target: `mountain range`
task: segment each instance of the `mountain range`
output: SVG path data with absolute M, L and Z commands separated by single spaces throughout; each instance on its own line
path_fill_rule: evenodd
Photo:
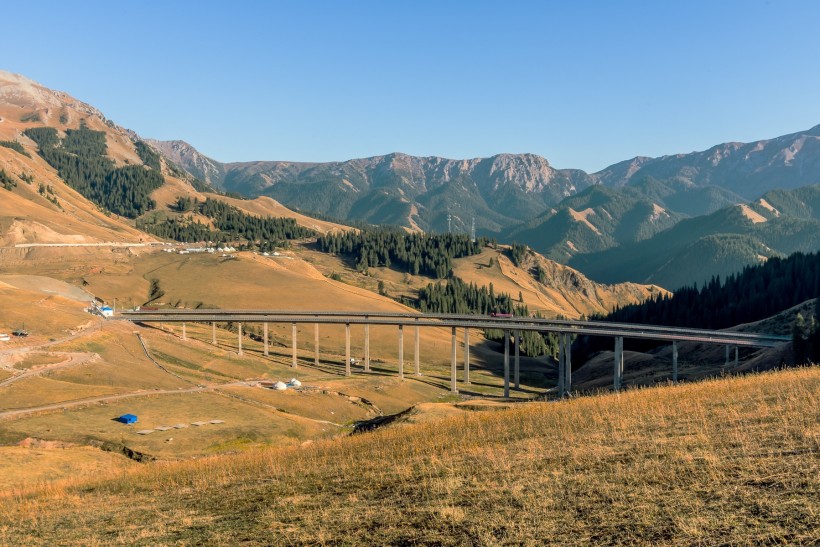
M 209 191 L 206 162 L 196 176 L 152 152 L 139 135 L 115 124 L 92 106 L 20 76 L 0 71 L 0 224 L 0 273 L 38 272 L 57 276 L 87 287 L 104 298 L 121 286 L 117 276 L 141 263 L 138 253 L 157 254 L 159 239 L 148 227 L 168 221 L 172 227 L 199 225 L 214 229 L 216 220 L 193 208 L 181 209 L 178 204 L 217 200 L 234 211 L 233 218 L 252 217 L 286 217 L 317 233 L 343 231 L 351 228 L 296 213 L 270 198 L 241 199 Z M 487 247 L 478 264 L 466 259 L 455 268 L 465 281 L 481 285 L 492 283 L 500 293 L 524 295 L 532 310 L 571 317 L 605 312 L 615 306 L 637 302 L 664 291 L 631 283 L 606 286 L 591 281 L 573 269 L 533 255 L 529 270 L 514 266 L 500 249 Z M 374 266 L 370 272 L 360 273 L 344 265 L 340 258 L 317 254 L 309 240 L 291 252 L 288 268 L 307 272 L 301 282 L 314 284 L 310 294 L 325 294 L 328 276 L 345 280 L 370 299 L 374 295 L 360 285 L 376 291 L 381 283 L 392 295 L 410 294 L 431 280 L 397 275 L 392 269 Z M 118 297 L 136 302 L 146 289 L 129 284 Z M 534 278 L 536 262 L 549 279 Z M 68 266 L 73 255 L 82 254 L 81 264 Z M 265 268 L 283 268 L 272 261 L 261 261 Z M 130 249 L 114 253 L 111 246 Z M 201 278 L 202 287 L 208 287 L 209 279 Z M 180 153 L 191 154 L 195 150 L 182 148 Z M 242 239 L 233 232 L 227 237 Z
M 275 161 L 224 163 L 208 158 L 183 141 L 145 141 L 167 159 L 162 166 L 165 183 L 151 193 L 163 217 L 179 196 L 195 197 L 208 190 L 236 197 L 273 197 L 276 211 L 286 211 L 276 201 L 294 210 L 348 222 L 398 225 L 422 230 L 469 232 L 474 222 L 477 232 L 508 243 L 519 242 L 557 262 L 571 265 L 600 282 L 638 281 L 672 288 L 728 274 L 772 256 L 820 248 L 815 184 L 820 182 L 820 125 L 809 130 L 753 143 L 725 143 L 705 151 L 651 158 L 636 157 L 591 174 L 577 169 L 557 169 L 535 154 L 506 154 L 467 160 L 409 156 L 399 153 L 340 162 L 306 163 Z M 30 127 L 55 127 L 59 132 L 85 123 L 90 129 L 105 132 L 109 158 L 118 166 L 141 165 L 140 136 L 115 124 L 92 106 L 20 76 L 0 72 L 0 139 L 34 157 L 31 161 L 4 147 L 6 171 L 56 182 L 54 171 L 36 157 L 37 144 L 24 133 Z M 14 193 L 5 204 L 17 211 L 29 210 L 34 202 L 63 214 L 34 217 L 9 214 L 3 222 L 5 240 L 19 242 L 69 237 L 79 221 L 99 217 L 79 240 L 108 239 L 141 234 L 98 207 L 81 207 L 81 196 L 68 187 L 54 195 L 21 185 L 16 193 L 28 195 L 26 204 Z
M 576 169 L 555 169 L 546 159 L 534 154 L 501 154 L 487 158 L 456 160 L 434 157 L 416 157 L 398 153 L 340 162 L 312 163 L 269 161 L 222 163 L 203 155 L 183 141 L 148 141 L 168 158 L 218 190 L 250 196 L 267 195 L 293 208 L 352 221 L 399 224 L 414 229 L 468 231 L 474 218 L 478 231 L 489 234 L 501 234 L 540 215 L 548 218 L 550 210 L 564 200 L 595 184 L 622 190 L 629 197 L 648 200 L 665 209 L 687 216 L 711 213 L 724 206 L 752 200 L 775 188 L 790 189 L 820 182 L 820 124 L 806 131 L 750 143 L 723 143 L 704 151 L 653 158 L 637 157 L 613 165 L 593 174 Z M 650 222 L 657 209 L 650 203 L 639 222 Z

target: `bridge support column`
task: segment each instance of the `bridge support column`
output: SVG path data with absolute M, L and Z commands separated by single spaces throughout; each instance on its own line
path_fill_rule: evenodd
M 292 368 L 297 368 L 297 328 L 296 323 L 292 323 Z
M 565 351 L 564 350 L 565 378 L 565 390 L 568 395 L 571 391 L 572 383 L 572 372 L 571 368 L 572 364 L 571 359 L 571 345 L 572 341 L 570 332 L 563 335 L 566 337 L 564 345 Z
M 243 331 L 242 323 L 238 323 L 238 355 L 243 355 L 242 345 L 242 341 Z
M 509 343 L 510 331 L 505 329 L 504 334 L 504 397 L 507 398 L 509 397 L 510 381 L 510 366 Z
M 365 338 L 365 355 L 364 372 L 370 372 L 370 348 L 369 323 L 364 324 Z
M 351 355 L 350 332 L 350 324 L 346 322 L 345 327 L 345 376 L 351 376 Z
M 737 346 L 735 346 L 734 349 L 734 366 L 737 367 L 739 363 L 739 350 Z
M 420 367 L 420 329 L 418 325 L 415 325 L 415 346 L 414 350 L 415 368 L 415 376 L 421 376 Z
M 678 382 L 678 374 L 679 373 L 678 366 L 678 352 L 677 341 L 672 341 L 672 382 Z
M 317 322 L 314 326 L 314 362 L 315 366 L 319 366 L 320 359 L 319 342 L 319 323 Z
M 520 351 L 519 347 L 521 339 L 521 331 L 515 331 L 515 342 L 514 365 L 514 386 L 516 390 L 520 389 Z
M 452 327 L 451 354 L 451 393 L 458 393 L 457 384 L 457 367 L 456 363 L 457 355 L 457 350 L 456 327 Z
M 215 347 L 217 345 L 216 332 L 216 323 L 214 322 L 212 322 L 212 343 Z
M 404 376 L 403 367 L 403 325 L 399 324 L 398 327 L 398 337 L 399 343 L 398 352 L 398 370 L 399 378 L 403 380 Z
M 182 333 L 181 338 L 183 341 L 187 340 L 186 335 L 186 324 L 184 321 L 182 324 Z
M 614 380 L 613 384 L 615 391 L 619 391 L 621 388 L 622 376 L 624 365 L 624 361 L 623 352 L 624 348 L 623 341 L 623 337 L 615 337 L 615 347 L 614 370 Z
M 263 352 L 264 356 L 269 356 L 269 326 L 266 321 L 263 325 Z
M 564 364 L 565 344 L 565 340 L 564 333 L 558 333 L 559 350 L 558 357 L 558 380 L 557 389 L 559 397 L 563 397 L 565 393 L 565 368 Z
M 725 348 L 725 364 L 724 366 L 728 367 L 729 363 L 730 355 L 730 349 L 729 345 L 726 345 Z
M 470 381 L 470 356 L 469 333 L 469 328 L 465 328 L 464 335 L 464 383 L 469 385 Z

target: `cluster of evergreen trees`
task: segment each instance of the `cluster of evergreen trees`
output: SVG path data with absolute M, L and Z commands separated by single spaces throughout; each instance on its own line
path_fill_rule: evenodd
M 492 283 L 488 286 L 479 286 L 472 282 L 468 284 L 458 277 L 452 276 L 445 282 L 431 283 L 419 290 L 417 301 L 410 303 L 424 313 L 441 313 L 490 315 L 494 313 L 501 313 L 524 317 L 529 316 L 528 308 L 524 305 L 516 305 L 508 293 L 495 294 Z M 521 333 L 521 338 L 515 342 L 520 344 L 520 351 L 525 355 L 535 357 L 547 354 L 556 356 L 558 345 L 558 339 L 554 334 L 544 335 L 536 332 L 526 331 Z M 503 342 L 504 331 L 497 329 L 487 329 L 484 334 L 486 339 Z
M 189 217 L 170 217 L 158 221 L 151 218 L 139 218 L 136 222 L 136 228 L 155 235 L 161 238 L 184 242 L 194 242 L 211 241 L 217 243 L 225 243 L 232 240 L 228 234 L 211 230 L 209 227 Z
M 528 246 L 514 242 L 511 247 L 510 252 L 510 256 L 511 260 L 516 267 L 520 267 L 523 261 L 529 250 Z
M 350 232 L 339 234 L 328 234 L 320 237 L 317 242 L 321 251 L 328 253 L 339 254 L 354 257 L 358 271 L 365 271 L 370 267 L 383 266 L 387 267 L 396 266 L 401 270 L 416 275 L 421 274 L 440 279 L 448 276 L 452 269 L 452 259 L 478 254 L 489 241 L 485 238 L 479 238 L 474 241 L 464 234 L 440 234 L 408 233 L 398 228 L 383 227 L 363 229 L 357 232 Z
M 786 258 L 771 258 L 761 265 L 745 267 L 741 273 L 728 276 L 723 283 L 717 276 L 699 290 L 697 285 L 676 290 L 671 296 L 659 296 L 653 300 L 615 310 L 607 316 L 605 320 L 685 327 L 720 329 L 743 323 L 764 319 L 807 300 L 820 296 L 820 254 L 795 253 Z
M 2 169 L 0 169 L 0 184 L 7 190 L 11 191 L 17 186 L 17 182 L 9 175 Z
M 246 240 L 259 246 L 261 251 L 272 250 L 275 245 L 281 245 L 284 241 L 313 236 L 316 232 L 298 225 L 294 219 L 281 217 L 256 217 L 243 212 L 237 208 L 223 202 L 209 198 L 201 205 L 200 212 L 213 220 L 215 227 L 221 231 Z
M 0 146 L 8 148 L 14 150 L 23 155 L 30 158 L 30 155 L 18 141 L 0 141 Z
M 145 168 L 141 166 L 125 166 L 117 169 L 112 160 L 108 158 L 104 132 L 90 130 L 83 124 L 78 130 L 67 129 L 65 138 L 61 140 L 55 128 L 48 127 L 30 128 L 23 132 L 38 144 L 41 156 L 58 171 L 59 176 L 68 184 L 97 205 L 116 214 L 130 218 L 134 218 L 155 207 L 156 203 L 150 197 L 150 193 L 164 184 L 164 179 L 158 170 Z
M 169 218 L 158 221 L 147 219 L 138 219 L 137 227 L 160 237 L 189 242 L 198 241 L 212 241 L 220 243 L 232 241 L 243 240 L 251 247 L 264 251 L 271 251 L 277 246 L 284 246 L 286 241 L 316 235 L 313 231 L 298 225 L 294 219 L 286 218 L 252 216 L 228 204 L 209 198 L 201 203 L 189 197 L 177 197 L 176 207 L 179 212 L 195 211 L 211 219 L 216 231 L 205 225 L 188 217 Z
M 136 151 L 143 163 L 158 172 L 160 172 L 161 168 L 160 156 L 148 144 L 143 141 L 135 141 L 135 147 Z
M 812 363 L 820 363 L 820 324 L 816 315 L 811 316 L 808 322 L 801 313 L 798 313 L 792 331 L 792 340 L 795 363 L 799 364 Z M 815 310 L 818 310 L 819 300 L 815 306 Z
M 730 275 L 722 283 L 718 276 L 699 289 L 696 285 L 679 289 L 669 296 L 659 296 L 653 300 L 615 310 L 605 317 L 595 318 L 611 321 L 712 329 L 721 329 L 744 323 L 765 319 L 808 300 L 820 298 L 820 254 L 795 253 L 786 258 L 771 258 L 761 265 L 745 267 L 739 274 Z M 815 318 L 808 321 L 801 317 L 796 322 L 793 333 L 795 356 L 798 361 L 820 359 L 820 336 Z M 611 342 L 602 338 L 580 337 L 572 354 L 582 360 L 590 353 L 611 347 Z M 653 342 L 629 341 L 635 349 L 647 349 L 653 346 Z
M 431 283 L 419 290 L 416 307 L 423 312 L 428 313 L 471 314 L 489 315 L 493 313 L 511 314 L 515 312 L 512 298 L 507 293 L 495 294 L 493 284 L 486 286 L 479 286 L 472 282 L 468 284 L 458 277 L 453 276 L 445 283 L 441 282 Z

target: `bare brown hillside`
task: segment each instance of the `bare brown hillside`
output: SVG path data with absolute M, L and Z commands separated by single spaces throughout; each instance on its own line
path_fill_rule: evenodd
M 481 255 L 455 260 L 454 273 L 466 281 L 482 285 L 493 284 L 496 293 L 503 292 L 510 294 L 515 301 L 520 294 L 531 312 L 539 312 L 548 317 L 562 316 L 575 319 L 584 316 L 607 313 L 615 307 L 639 302 L 667 291 L 654 285 L 644 285 L 633 283 L 623 283 L 611 285 L 601 284 L 590 280 L 578 271 L 545 258 L 531 251 L 519 267 L 513 264 L 500 247 L 498 251 L 488 248 Z M 539 266 L 545 274 L 543 283 L 539 280 L 536 273 Z

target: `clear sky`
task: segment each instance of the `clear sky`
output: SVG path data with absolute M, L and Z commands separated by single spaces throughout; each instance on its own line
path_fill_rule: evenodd
M 705 149 L 720 142 L 770 138 L 820 125 L 820 2 L 814 0 L 669 2 L 665 1 L 389 1 L 149 1 L 105 1 L 3 2 L 3 67 L 97 106 L 109 118 L 145 137 L 185 140 L 209 156 L 224 162 L 258 160 L 332 161 L 399 152 L 455 158 L 482 157 L 504 152 L 540 154 L 557 167 L 597 171 L 612 163 L 639 155 L 654 156 Z

